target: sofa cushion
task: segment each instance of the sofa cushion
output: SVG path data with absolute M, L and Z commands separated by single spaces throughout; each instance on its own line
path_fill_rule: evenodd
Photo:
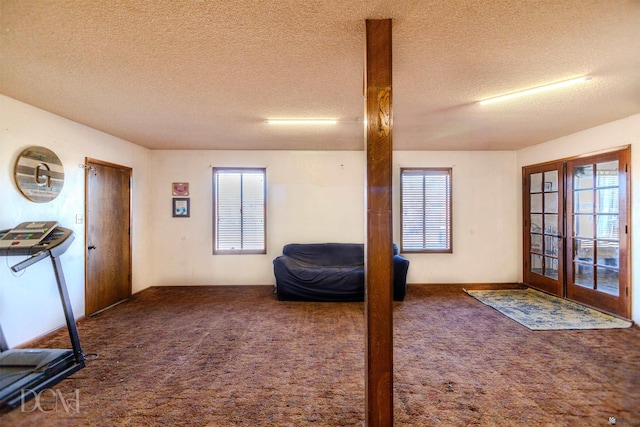
M 317 243 L 315 244 L 288 244 L 283 247 L 283 255 L 287 256 L 301 263 L 311 266 L 364 266 L 364 244 L 338 243 Z

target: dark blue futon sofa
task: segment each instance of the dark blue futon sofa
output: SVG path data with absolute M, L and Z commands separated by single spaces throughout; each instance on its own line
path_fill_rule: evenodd
M 284 246 L 282 255 L 275 258 L 273 262 L 276 281 L 276 292 L 278 300 L 301 301 L 317 301 L 334 302 L 363 301 L 365 293 L 364 284 L 364 244 L 336 243 L 322 243 L 320 244 L 288 244 Z M 409 265 L 409 261 L 398 254 L 398 248 L 394 243 L 393 264 L 393 300 L 402 301 L 406 293 L 406 277 Z

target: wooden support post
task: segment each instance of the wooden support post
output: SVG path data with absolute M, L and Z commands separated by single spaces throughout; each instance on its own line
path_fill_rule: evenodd
M 366 368 L 365 423 L 367 427 L 389 427 L 393 425 L 393 326 L 392 322 L 393 294 L 392 286 L 393 276 L 392 196 L 392 154 L 391 25 L 391 19 L 379 20 L 366 20 L 366 71 L 365 75 L 366 105 L 366 197 L 367 215 L 365 263 L 366 292 L 365 305 L 366 327 Z

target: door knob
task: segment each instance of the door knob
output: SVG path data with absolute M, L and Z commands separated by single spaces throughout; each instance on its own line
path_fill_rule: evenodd
M 90 245 L 89 247 L 88 245 L 88 250 L 92 250 L 96 249 L 96 246 L 94 245 Z

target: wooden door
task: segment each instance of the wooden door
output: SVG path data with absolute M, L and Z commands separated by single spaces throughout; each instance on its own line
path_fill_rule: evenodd
M 558 296 L 564 297 L 565 246 L 564 207 L 564 165 L 562 161 L 523 169 L 523 248 L 524 282 L 531 286 Z
M 628 195 L 629 169 L 629 149 L 569 161 L 567 167 L 567 227 L 571 236 L 568 242 L 567 298 L 574 300 L 626 318 L 630 318 L 629 273 L 629 208 Z
M 85 175 L 86 184 L 85 221 L 86 241 L 85 314 L 91 315 L 131 297 L 131 252 L 130 229 L 130 185 L 132 172 L 130 168 L 87 158 L 86 163 L 87 167 Z

